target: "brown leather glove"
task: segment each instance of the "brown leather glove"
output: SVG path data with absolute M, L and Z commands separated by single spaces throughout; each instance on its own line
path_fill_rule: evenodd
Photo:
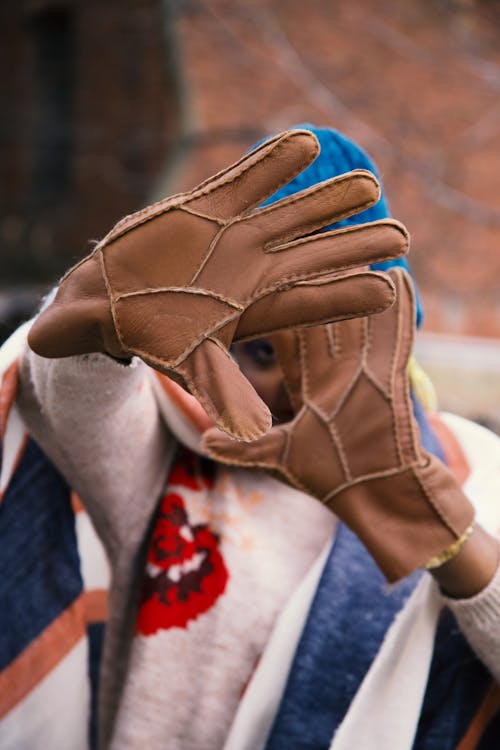
M 389 581 L 394 581 L 423 565 L 461 536 L 473 519 L 473 509 L 452 473 L 437 459 L 422 450 L 411 404 L 407 369 L 413 341 L 415 307 L 411 281 L 404 271 L 398 269 L 390 272 L 397 289 L 397 300 L 393 307 L 380 315 L 278 334 L 272 339 L 284 374 L 285 381 L 296 416 L 291 422 L 274 428 L 264 437 L 248 445 L 239 444 L 213 429 L 204 434 L 204 449 L 208 455 L 221 462 L 270 470 L 291 485 L 321 500 L 358 534 Z
M 263 434 L 272 426 L 269 411 L 227 352 L 232 340 L 282 328 L 380 311 L 392 303 L 394 294 L 391 282 L 382 274 L 345 275 L 350 269 L 405 254 L 409 238 L 398 222 L 384 221 L 334 232 L 311 234 L 320 228 L 371 206 L 379 199 L 379 186 L 371 173 L 360 170 L 317 185 L 263 209 L 252 209 L 311 163 L 320 150 L 316 138 L 307 131 L 294 130 L 279 135 L 191 191 L 161 201 L 121 220 L 87 257 L 66 274 L 51 305 L 38 317 L 29 334 L 30 347 L 44 357 L 60 357 L 91 352 L 105 352 L 122 359 L 136 354 L 149 365 L 171 377 L 192 393 L 219 427 L 242 440 L 250 440 Z M 333 272 L 344 273 L 326 283 L 309 282 Z

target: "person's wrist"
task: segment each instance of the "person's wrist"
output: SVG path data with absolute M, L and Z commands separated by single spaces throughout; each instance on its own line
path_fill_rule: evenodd
M 425 569 L 432 570 L 442 567 L 446 563 L 450 561 L 459 554 L 462 548 L 466 543 L 474 531 L 475 527 L 474 522 L 468 526 L 460 537 L 454 541 L 445 549 L 431 558 L 424 566 Z
M 455 555 L 440 566 L 429 570 L 445 595 L 455 599 L 465 599 L 474 596 L 484 589 L 493 578 L 499 566 L 500 560 L 500 545 L 498 540 L 489 534 L 480 525 L 475 525 L 473 531 Z

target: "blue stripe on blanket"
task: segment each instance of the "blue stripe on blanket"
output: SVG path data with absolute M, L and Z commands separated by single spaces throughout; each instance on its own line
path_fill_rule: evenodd
M 91 687 L 91 709 L 89 727 L 89 746 L 90 750 L 97 750 L 98 745 L 97 738 L 97 711 L 99 676 L 105 630 L 105 623 L 93 623 L 86 628 L 88 633 L 89 653 L 89 676 Z
M 388 627 L 412 591 L 421 574 L 417 572 L 394 587 L 390 588 L 364 547 L 347 527 L 340 525 L 331 552 L 324 569 L 294 660 L 281 705 L 278 712 L 265 750 L 324 750 L 329 747 L 334 731 L 344 716 L 359 686 L 382 642 Z
M 76 538 L 74 514 L 70 502 L 70 490 L 65 482 L 34 441 L 30 439 L 19 466 L 9 485 L 0 508 L 0 599 L 2 603 L 0 635 L 0 669 L 4 668 L 28 646 L 33 640 L 83 592 Z
M 452 613 L 443 609 L 438 625 L 427 690 L 424 701 L 413 750 L 455 750 L 466 731 L 488 688 L 492 679 L 487 670 L 474 654 L 460 630 Z M 500 734 L 499 730 L 494 741 L 484 737 L 479 747 L 483 750 L 498 750 Z M 494 722 L 500 731 L 500 714 Z

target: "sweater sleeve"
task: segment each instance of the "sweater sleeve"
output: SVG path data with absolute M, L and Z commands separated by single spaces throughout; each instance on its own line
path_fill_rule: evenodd
M 500 566 L 495 575 L 486 588 L 473 597 L 460 600 L 444 597 L 445 603 L 454 614 L 461 629 L 475 653 L 490 671 L 496 680 L 500 683 Z
M 175 445 L 160 416 L 146 366 L 138 359 L 127 366 L 101 354 L 84 355 L 59 359 L 44 359 L 27 349 L 21 359 L 18 404 L 29 431 L 84 503 L 110 555 L 132 536 L 143 532 L 165 483 L 166 474 Z
M 478 513 L 478 520 L 484 528 L 496 536 L 500 531 L 500 438 L 480 425 L 453 414 L 440 413 L 440 418 L 456 437 L 470 470 L 470 474 L 464 488 L 476 506 Z M 456 599 L 444 597 L 445 604 L 454 614 L 460 628 L 477 655 L 494 676 L 500 683 L 500 566 L 494 577 L 486 587 L 475 596 L 465 599 Z

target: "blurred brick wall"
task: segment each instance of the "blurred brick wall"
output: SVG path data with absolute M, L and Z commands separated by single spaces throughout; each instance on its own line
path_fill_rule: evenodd
M 8 283 L 53 279 L 84 251 L 88 240 L 101 236 L 118 217 L 144 204 L 162 173 L 158 194 L 189 186 L 241 155 L 256 139 L 303 121 L 335 126 L 359 141 L 378 162 L 394 215 L 403 220 L 412 232 L 411 262 L 423 295 L 428 330 L 498 337 L 500 330 L 500 94 L 500 3 L 494 0 L 307 0 L 131 0 L 127 5 L 115 0 L 5 0 L 0 6 L 2 76 L 0 80 L 0 256 L 2 263 L 1 287 Z
M 118 218 L 142 205 L 161 169 L 178 127 L 178 106 L 174 71 L 169 66 L 165 47 L 166 21 L 161 0 L 46 0 L 3 0 L 0 6 L 0 62 L 2 73 L 0 80 L 0 253 L 2 268 L 0 287 L 37 281 L 52 281 L 87 250 L 89 240 L 101 237 Z
M 304 121 L 335 126 L 359 141 L 375 159 L 381 171 L 394 215 L 406 222 L 413 236 L 411 262 L 423 295 L 427 329 L 490 336 L 500 336 L 500 44 L 500 11 L 498 2 L 441 2 L 434 0 L 291 0 L 188 0 L 172 3 L 177 11 L 175 29 L 178 36 L 184 83 L 184 140 L 178 152 L 177 170 L 164 185 L 165 189 L 188 187 L 239 155 L 259 137 Z

